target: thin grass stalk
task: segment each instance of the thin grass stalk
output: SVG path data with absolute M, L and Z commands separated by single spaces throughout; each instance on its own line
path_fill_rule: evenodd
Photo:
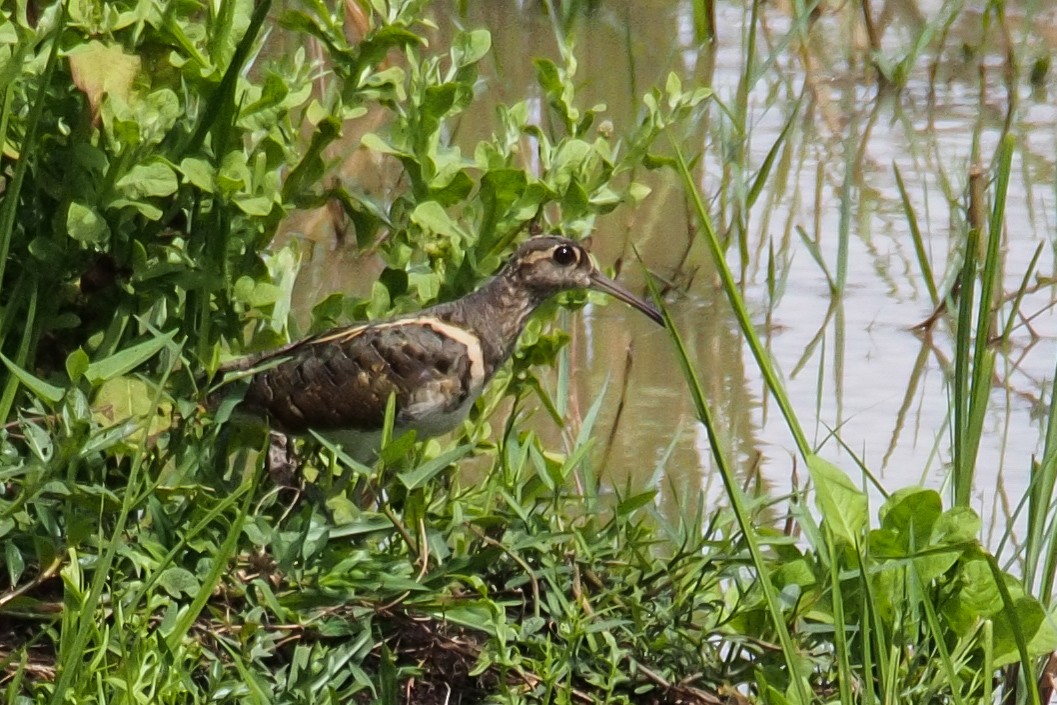
M 173 546 L 157 563 L 153 572 L 144 578 L 141 584 L 127 592 L 123 603 L 126 609 L 132 609 L 155 584 L 169 566 L 173 565 L 176 556 L 186 550 L 191 541 L 231 507 L 243 495 L 240 489 L 225 497 L 212 508 L 195 524 L 185 531 L 181 531 L 179 539 Z M 152 492 L 162 483 L 160 478 L 147 490 Z M 143 492 L 137 500 L 137 504 L 143 501 L 147 492 Z
M 30 349 L 33 344 L 37 334 L 37 324 L 36 317 L 39 294 L 39 283 L 34 273 L 27 273 L 20 280 L 16 293 L 20 292 L 22 286 L 32 286 L 32 291 L 28 295 L 28 302 L 22 323 L 23 329 L 23 335 L 13 360 L 18 367 L 25 368 L 29 357 Z M 20 383 L 18 377 L 13 374 L 8 376 L 0 400 L 0 420 L 7 420 L 10 416 Z M 21 296 L 14 296 L 7 313 L 21 306 Z
M 243 522 L 249 514 L 250 505 L 254 497 L 257 478 L 259 473 L 254 472 L 249 479 L 244 480 L 235 495 L 244 494 L 242 504 L 233 520 L 228 534 L 223 543 L 211 556 L 212 564 L 208 573 L 203 579 L 199 590 L 193 601 L 186 609 L 182 610 L 178 621 L 166 638 L 169 649 L 175 651 L 179 643 L 187 634 L 210 598 L 223 572 L 227 569 L 229 560 L 235 553 L 237 544 L 241 535 Z
M 19 650 L 20 657 L 17 666 L 12 674 L 8 667 L 12 663 L 15 653 L 10 653 L 4 660 L 0 661 L 0 666 L 10 679 L 8 686 L 6 689 L 7 697 L 7 702 L 14 703 L 18 701 L 18 695 L 22 692 L 28 665 L 28 647 L 24 647 Z
M 950 685 L 950 693 L 955 705 L 966 705 L 962 692 L 964 685 L 958 673 L 958 669 L 953 662 L 948 646 L 944 638 L 945 629 L 941 624 L 932 599 L 928 599 L 928 586 L 915 569 L 913 559 L 909 563 L 910 579 L 915 581 L 918 589 L 924 596 L 920 601 L 926 616 L 926 622 L 933 636 L 933 640 L 940 657 L 940 663 Z
M 57 62 L 60 40 L 66 21 L 66 4 L 62 3 L 57 15 L 56 26 L 53 32 L 54 36 L 45 68 L 40 77 L 38 91 L 32 106 L 27 123 L 26 133 L 13 174 L 4 191 L 3 198 L 0 202 L 0 292 L 2 292 L 5 271 L 14 231 L 14 223 L 19 201 L 20 192 L 29 163 L 36 147 L 38 131 L 46 100 L 46 96 Z M 5 116 L 10 109 L 13 82 L 8 88 L 5 104 Z
M 38 129 L 46 100 L 46 95 L 57 61 L 59 41 L 66 17 L 65 4 L 59 11 L 52 44 L 44 71 L 40 78 L 38 91 L 27 124 L 27 130 L 13 174 L 0 201 L 0 292 L 3 292 L 3 281 L 15 229 L 15 221 L 22 185 L 36 146 Z M 20 368 L 25 366 L 36 337 L 36 313 L 38 288 L 36 278 L 32 277 L 33 287 L 23 319 L 22 336 L 14 361 Z M 0 400 L 0 420 L 8 420 L 20 382 L 14 374 L 7 378 Z M 0 144 L 4 143 L 8 128 L 15 83 L 13 79 L 7 86 L 0 129 Z M 6 302 L 6 313 L 13 321 L 15 313 L 23 306 L 22 296 L 10 296 Z M 25 286 L 30 279 L 20 277 L 17 287 Z
M 1036 686 L 1037 681 L 1032 660 L 1028 652 L 1027 640 L 1017 613 L 1014 602 L 1005 581 L 1005 576 L 993 555 L 984 553 L 983 555 L 991 571 L 993 579 L 1001 597 L 1003 608 L 1016 644 L 1019 657 L 1020 675 L 1026 691 L 1028 700 L 1033 705 L 1041 705 L 1038 688 Z
M 723 255 L 723 249 L 681 149 L 673 138 L 672 143 L 677 167 L 694 212 L 701 227 L 699 233 L 704 239 L 708 247 L 727 298 L 769 390 L 773 395 L 784 417 L 800 453 L 805 460 L 813 453 L 811 448 L 770 359 L 756 332 L 749 313 L 740 294 L 732 273 Z
M 65 701 L 65 692 L 85 662 L 82 656 L 91 630 L 97 626 L 95 622 L 96 611 L 117 552 L 124 544 L 125 529 L 133 510 L 145 496 L 139 491 L 140 483 L 149 484 L 149 479 L 141 477 L 145 465 L 152 452 L 143 447 L 132 461 L 126 488 L 122 495 L 122 503 L 109 535 L 100 534 L 98 545 L 105 548 L 92 567 L 94 571 L 91 587 L 77 614 L 70 617 L 70 621 L 64 623 L 59 644 L 59 663 L 61 664 L 55 684 L 48 701 L 50 705 L 58 705 Z M 159 382 L 151 403 L 151 408 L 157 408 L 163 397 L 166 384 L 181 356 L 174 353 Z M 146 438 L 150 431 L 151 417 L 147 416 L 140 421 L 139 432 Z M 62 654 L 73 654 L 73 658 L 63 658 Z
M 736 94 L 734 125 L 736 136 L 736 148 L 732 163 L 736 172 L 734 183 L 733 217 L 730 224 L 736 231 L 741 269 L 743 279 L 749 263 L 749 253 L 747 240 L 748 220 L 748 195 L 746 190 L 745 177 L 749 152 L 748 109 L 748 96 L 757 78 L 754 71 L 756 47 L 756 35 L 759 21 L 758 8 L 759 3 L 753 2 L 750 11 L 750 19 L 747 29 L 744 63 L 739 78 Z
M 926 250 L 917 215 L 910 200 L 902 175 L 897 164 L 893 161 L 893 171 L 899 191 L 919 266 L 929 294 L 931 303 L 934 309 L 940 305 L 940 299 L 933 271 Z
M 812 240 L 802 226 L 798 225 L 794 228 L 800 237 L 802 243 L 825 277 L 831 294 L 838 294 L 837 285 L 827 266 L 824 256 L 817 240 Z M 822 331 L 818 332 L 821 336 Z
M 698 414 L 705 426 L 725 487 L 741 529 L 744 533 L 757 570 L 772 619 L 782 645 L 783 653 L 801 703 L 810 703 L 809 688 L 797 672 L 795 648 L 784 621 L 778 601 L 752 527 L 746 514 L 740 488 L 719 448 L 718 439 L 700 383 L 680 338 L 666 310 L 664 312 L 669 330 L 677 346 L 681 364 L 688 381 Z M 723 255 L 723 250 L 713 224 L 694 181 L 688 165 L 677 142 L 673 138 L 671 142 L 679 172 L 710 251 L 725 292 L 767 384 L 778 404 L 794 437 L 798 448 L 806 463 L 812 452 L 810 446 L 775 371 L 757 334 L 731 271 Z M 655 286 L 650 282 L 651 288 L 656 296 Z
M 235 94 L 239 78 L 250 55 L 253 45 L 268 14 L 272 0 L 261 0 L 256 5 L 246 29 L 239 41 L 217 88 L 201 112 L 196 127 L 176 151 L 174 161 L 183 156 L 200 148 L 209 132 L 218 125 L 225 128 L 232 124 L 236 107 Z M 223 145 L 213 144 L 213 151 L 219 155 L 224 153 Z
M 760 166 L 747 194 L 746 205 L 747 210 L 751 210 L 754 206 L 766 183 L 772 167 L 778 155 L 781 148 L 786 142 L 795 119 L 799 114 L 799 108 L 804 96 L 802 92 L 790 111 L 787 119 L 777 139 L 772 145 Z
M 716 29 L 715 0 L 693 0 L 692 4 L 695 36 L 698 42 L 703 42 L 713 43 L 716 38 Z
M 854 675 L 851 668 L 844 610 L 844 600 L 841 587 L 841 581 L 840 556 L 838 547 L 833 539 L 832 532 L 827 531 L 827 540 L 825 544 L 828 548 L 829 552 L 830 586 L 832 593 L 834 640 L 838 669 L 838 684 L 841 703 L 853 703 L 852 686 Z
M 1010 306 L 1006 324 L 998 340 L 1002 342 L 1008 341 L 1015 327 L 1022 302 L 1029 290 L 1031 277 L 1036 273 L 1037 266 L 1045 244 L 1040 242 L 1037 247 L 1029 264 L 1025 270 L 1023 277 Z
M 716 463 L 736 520 L 743 535 L 758 577 L 758 583 L 763 593 L 773 627 L 777 633 L 790 678 L 800 703 L 806 705 L 811 702 L 810 689 L 798 666 L 796 648 L 788 629 L 775 587 L 755 530 L 748 513 L 742 490 L 722 448 L 721 442 L 699 378 L 688 352 L 667 308 L 662 301 L 661 308 L 669 335 L 675 345 L 678 359 L 692 397 L 698 417 L 706 431 L 713 457 Z M 658 292 L 652 279 L 647 279 L 654 299 L 660 301 Z
M 881 640 L 875 640 L 874 635 L 875 624 L 880 624 L 880 619 L 875 608 L 876 602 L 873 597 L 869 573 L 866 567 L 862 551 L 856 551 L 855 556 L 860 585 L 862 585 L 862 603 L 860 613 L 864 616 L 859 626 L 859 638 L 862 643 L 862 680 L 863 704 L 868 705 L 873 705 L 877 698 L 874 686 L 874 682 L 884 682 L 883 659 L 875 659 L 874 644 Z
M 882 484 L 880 480 L 866 465 L 863 459 L 858 452 L 851 448 L 838 433 L 839 429 L 831 429 L 827 427 L 829 434 L 838 444 L 848 456 L 852 459 L 864 478 L 864 482 L 868 482 L 872 486 L 873 490 L 886 500 L 892 495 Z
M 837 252 L 837 258 L 835 276 L 833 282 L 835 289 L 834 294 L 842 298 L 846 286 L 849 252 L 852 211 L 852 200 L 853 194 L 856 190 L 855 180 L 856 166 L 860 152 L 858 146 L 854 147 L 850 144 L 846 144 L 844 168 L 839 209 Z M 852 139 L 859 140 L 858 131 L 858 114 L 853 112 L 853 117 L 848 127 Z
M 896 448 L 911 409 L 928 360 L 930 356 L 930 347 L 923 342 L 915 359 L 909 380 L 899 408 L 896 413 L 895 423 L 890 441 L 881 461 L 882 470 L 887 467 Z
M 1051 384 L 1050 397 L 1051 410 L 1048 417 L 1042 460 L 1034 470 L 1034 475 L 1030 490 L 1029 508 L 1027 520 L 1027 536 L 1025 550 L 1025 581 L 1029 586 L 1036 585 L 1036 594 L 1044 606 L 1050 607 L 1057 567 L 1057 531 L 1047 530 L 1055 520 L 1053 508 L 1054 487 L 1057 483 L 1057 414 L 1052 407 L 1057 396 L 1057 368 L 1053 379 Z
M 881 54 L 881 48 L 880 37 L 877 31 L 870 4 L 870 0 L 861 0 L 861 4 L 863 21 L 869 43 L 872 56 L 869 62 L 877 69 L 877 73 L 883 84 L 884 81 L 884 75 L 877 63 L 878 59 Z
M 79 674 L 84 665 L 83 657 L 90 633 L 98 627 L 96 613 L 118 549 L 123 545 L 125 528 L 131 515 L 148 452 L 142 449 L 132 463 L 126 490 L 114 525 L 107 535 L 100 534 L 99 543 L 104 549 L 92 568 L 94 572 L 88 593 L 80 607 L 78 614 L 72 615 L 69 624 L 64 624 L 58 650 L 60 668 L 48 702 L 52 705 L 60 705 L 67 701 L 67 691 L 74 677 Z M 145 420 L 143 432 L 146 433 L 149 420 Z
M 274 702 L 271 693 L 274 687 L 266 682 L 262 682 L 259 672 L 246 665 L 243 658 L 243 653 L 241 649 L 237 650 L 224 639 L 217 639 L 218 644 L 227 652 L 228 656 L 238 673 L 248 692 L 241 697 L 239 701 L 261 705 L 269 705 Z
M 999 281 L 1000 249 L 1004 224 L 1004 215 L 1012 162 L 1016 141 L 1014 135 L 1005 135 L 999 148 L 996 185 L 981 278 L 980 295 L 977 303 L 974 347 L 972 355 L 972 377 L 969 383 L 968 414 L 964 419 L 967 424 L 961 435 L 963 444 L 959 461 L 955 467 L 955 505 L 968 506 L 975 472 L 975 468 L 994 371 L 994 354 L 990 346 L 990 331 L 993 326 L 995 293 Z M 967 299 L 962 302 L 971 307 L 971 301 Z M 967 349 L 959 347 L 957 352 L 964 353 Z
M 633 29 L 635 24 L 631 17 L 632 4 L 628 3 L 625 7 L 625 14 L 624 27 L 625 31 L 624 40 L 624 53 L 627 64 L 628 92 L 628 96 L 633 100 L 637 100 L 640 95 L 637 80 L 637 68 L 636 53 L 634 50 L 634 36 Z M 631 175 L 634 179 L 634 168 Z
M 956 324 L 954 377 L 952 381 L 953 433 L 952 461 L 953 465 L 953 493 L 956 505 L 960 496 L 967 496 L 967 490 L 962 489 L 965 459 L 968 443 L 965 435 L 968 427 L 967 420 L 969 403 L 971 350 L 971 328 L 972 308 L 975 291 L 975 277 L 979 236 L 979 230 L 970 227 L 963 256 L 963 265 L 959 278 L 958 303 Z

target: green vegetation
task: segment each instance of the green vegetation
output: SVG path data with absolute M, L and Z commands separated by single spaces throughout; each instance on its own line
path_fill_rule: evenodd
M 926 287 L 957 333 L 951 372 L 952 506 L 935 490 L 882 488 L 865 467 L 851 478 L 808 441 L 727 259 L 734 249 L 743 272 L 751 249 L 747 221 L 768 179 L 782 179 L 791 115 L 762 163 L 751 164 L 748 92 L 762 57 L 748 61 L 732 107 L 674 74 L 639 97 L 639 121 L 617 136 L 599 106 L 584 108 L 573 46 L 560 40 L 560 61 L 535 58 L 540 115 L 527 100 L 499 107 L 491 135 L 468 148 L 453 136 L 480 98 L 479 73 L 491 50 L 490 32 L 470 28 L 438 47 L 423 2 L 253 4 L 249 0 L 206 4 L 121 0 L 105 3 L 25 4 L 0 12 L 0 178 L 0 360 L 0 688 L 10 703 L 685 702 L 1040 703 L 1040 668 L 1057 644 L 1049 607 L 1057 561 L 1052 505 L 1057 465 L 1057 415 L 1050 413 L 1045 446 L 1025 503 L 1028 537 L 1015 570 L 980 543 L 981 521 L 968 506 L 998 341 L 1008 340 L 1021 298 L 997 299 L 1000 241 L 1016 139 L 1008 133 L 998 147 L 958 255 L 957 284 L 935 281 L 911 195 L 899 186 Z M 600 401 L 589 409 L 571 447 L 558 453 L 522 424 L 527 407 L 542 407 L 559 421 L 569 378 L 548 381 L 569 337 L 537 318 L 526 332 L 520 351 L 457 434 L 423 443 L 391 438 L 374 467 L 364 467 L 323 441 L 306 441 L 302 486 L 282 487 L 263 470 L 263 436 L 231 428 L 229 403 L 210 409 L 204 380 L 226 359 L 352 319 L 381 317 L 463 295 L 492 273 L 519 240 L 538 228 L 587 237 L 604 214 L 644 203 L 650 169 L 677 179 L 729 306 L 812 482 L 782 498 L 747 492 L 729 459 L 694 359 L 673 321 L 670 338 L 723 482 L 726 506 L 685 506 L 675 519 L 656 511 L 654 490 L 606 488 L 591 460 Z M 366 297 L 335 294 L 315 305 L 306 331 L 290 315 L 300 250 L 274 242 L 290 212 L 336 205 L 349 224 L 349 245 L 374 254 L 385 267 Z M 717 197 L 702 192 L 685 131 L 708 111 L 729 151 Z M 901 59 L 872 58 L 879 79 L 898 87 L 929 42 L 952 22 L 946 14 L 924 25 Z M 379 193 L 333 176 L 331 166 L 360 147 L 396 185 Z M 847 228 L 832 277 L 814 237 L 800 234 L 838 298 L 848 285 Z M 724 32 L 708 0 L 692 3 L 701 41 Z M 571 2 L 552 18 L 562 37 L 582 10 Z M 464 482 L 455 467 L 471 460 L 483 469 L 481 482 Z M 791 24 L 786 42 L 808 29 L 807 13 Z M 771 269 L 767 289 L 775 297 L 781 285 Z

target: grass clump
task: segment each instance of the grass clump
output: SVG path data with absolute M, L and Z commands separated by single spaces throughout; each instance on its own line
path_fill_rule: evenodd
M 494 132 L 466 155 L 450 136 L 476 99 L 478 67 L 491 48 L 484 30 L 462 31 L 447 51 L 433 49 L 419 3 L 326 6 L 306 3 L 273 15 L 269 3 L 221 3 L 206 9 L 119 1 L 90 11 L 75 2 L 5 14 L 0 129 L 6 147 L 0 229 L 6 265 L 0 283 L 4 429 L 0 438 L 0 537 L 6 581 L 0 588 L 0 665 L 9 702 L 767 702 L 991 702 L 999 694 L 1038 703 L 1033 661 L 1057 645 L 1045 608 L 978 543 L 979 519 L 962 503 L 945 510 L 938 492 L 914 488 L 887 496 L 872 526 L 866 492 L 810 448 L 753 328 L 685 159 L 656 142 L 688 122 L 711 93 L 671 78 L 643 98 L 642 120 L 622 141 L 595 125 L 604 107 L 580 108 L 572 50 L 535 63 L 546 121 L 533 118 L 528 101 L 501 107 Z M 647 196 L 636 171 L 665 165 L 679 173 L 746 336 L 811 473 L 817 512 L 799 488 L 784 499 L 790 530 L 773 529 L 776 499 L 748 495 L 729 469 L 694 368 L 673 327 L 673 342 L 721 470 L 730 507 L 668 520 L 655 511 L 653 492 L 604 492 L 591 468 L 589 430 L 561 454 L 521 427 L 521 411 L 546 387 L 533 370 L 554 361 L 567 338 L 534 323 L 517 358 L 454 437 L 417 444 L 409 437 L 391 439 L 370 469 L 323 442 L 305 460 L 302 485 L 276 485 L 263 469 L 264 438 L 231 436 L 227 405 L 208 410 L 199 381 L 229 355 L 270 346 L 300 331 L 289 320 L 297 247 L 268 249 L 286 216 L 295 209 L 338 203 L 357 246 L 375 252 L 385 269 L 367 296 L 333 295 L 313 309 L 312 331 L 355 317 L 375 318 L 462 295 L 495 269 L 517 240 L 540 226 L 585 237 L 601 215 Z M 365 150 L 396 177 L 380 194 L 325 174 L 343 132 L 355 129 Z M 295 50 L 268 57 L 261 44 L 280 25 Z M 981 371 L 963 389 L 969 414 L 959 433 L 979 433 L 972 399 Z M 451 467 L 471 457 L 484 468 L 481 482 L 465 483 Z

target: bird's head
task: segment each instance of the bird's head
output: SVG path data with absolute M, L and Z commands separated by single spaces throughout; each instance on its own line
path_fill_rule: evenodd
M 507 264 L 503 276 L 508 277 L 515 285 L 530 291 L 541 301 L 563 291 L 578 289 L 590 289 L 606 293 L 634 307 L 659 324 L 664 325 L 663 317 L 654 307 L 600 272 L 587 251 L 582 245 L 570 239 L 554 236 L 538 236 L 530 239 L 520 246 Z

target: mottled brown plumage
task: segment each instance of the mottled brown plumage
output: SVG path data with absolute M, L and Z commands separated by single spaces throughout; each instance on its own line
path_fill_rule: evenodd
M 340 442 L 357 443 L 381 430 L 389 397 L 395 395 L 397 432 L 415 428 L 420 437 L 442 434 L 459 424 L 496 371 L 512 353 L 527 319 L 540 303 L 562 290 L 590 288 L 603 291 L 629 303 L 663 326 L 663 319 L 651 306 L 599 273 L 583 246 L 564 238 L 548 236 L 530 239 L 518 249 L 498 275 L 464 298 L 429 308 L 417 314 L 385 321 L 340 327 L 250 360 L 233 364 L 221 371 L 245 370 L 251 365 L 262 369 L 250 375 L 241 410 L 268 419 L 274 429 L 298 435 L 313 430 L 333 437 Z

